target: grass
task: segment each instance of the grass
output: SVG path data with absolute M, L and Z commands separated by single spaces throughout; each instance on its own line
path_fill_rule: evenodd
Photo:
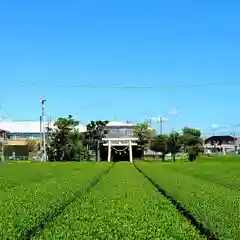
M 24 163 L 18 164 L 13 162 L 0 165 L 0 239 L 150 239 L 239 239 L 240 233 L 240 208 L 239 204 L 240 196 L 240 159 L 231 157 L 216 158 L 202 158 L 195 162 L 182 162 L 140 161 L 133 164 L 127 163 L 96 163 L 92 162 L 76 163 Z

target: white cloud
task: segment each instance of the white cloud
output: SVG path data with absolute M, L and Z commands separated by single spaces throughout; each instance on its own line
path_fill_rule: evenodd
M 179 112 L 179 110 L 175 108 L 171 108 L 170 110 L 169 108 L 168 114 L 171 115 L 177 115 Z
M 220 127 L 220 125 L 216 124 L 212 124 L 211 127 L 213 129 L 221 128 Z

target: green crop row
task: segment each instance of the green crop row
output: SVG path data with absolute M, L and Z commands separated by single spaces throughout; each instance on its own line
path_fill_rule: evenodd
M 233 162 L 228 162 L 229 160 L 228 159 L 223 162 L 214 162 L 212 161 L 203 163 L 201 162 L 199 163 L 197 162 L 193 164 L 185 164 L 179 163 L 168 165 L 167 166 L 168 168 L 173 170 L 174 171 L 180 172 L 206 181 L 209 181 L 233 190 L 238 191 L 240 190 L 240 177 L 239 173 L 240 169 L 240 160 L 238 163 L 237 161 Z
M 77 164 L 67 164 L 69 163 L 55 164 L 48 163 L 42 165 L 38 164 L 38 166 L 34 164 L 30 167 L 25 168 L 29 171 L 33 170 L 33 173 L 26 172 L 25 174 L 29 177 L 29 183 L 27 183 L 27 177 L 23 178 L 22 169 L 22 164 L 19 164 L 19 173 L 16 168 L 16 174 L 15 179 L 23 179 L 24 183 L 13 188 L 0 192 L 0 239 L 27 239 L 26 235 L 37 230 L 37 227 L 42 225 L 51 220 L 52 216 L 59 214 L 67 204 L 79 196 L 90 184 L 92 180 L 100 175 L 111 166 L 108 164 L 98 164 L 90 163 L 75 165 Z M 32 182 L 34 178 L 34 172 L 39 174 L 39 181 Z M 40 174 L 40 169 L 45 173 Z M 52 177 L 45 178 L 48 175 Z M 33 168 L 39 168 L 38 170 Z
M 240 196 L 239 192 L 225 187 L 210 181 L 204 180 L 198 177 L 195 177 L 185 171 L 179 173 L 178 169 L 184 168 L 184 164 L 172 168 L 167 164 L 161 164 L 137 163 L 138 168 L 139 168 L 156 183 L 167 192 L 167 194 L 177 201 L 195 216 L 196 219 L 203 224 L 205 228 L 212 230 L 220 239 L 239 239 L 240 233 L 240 206 L 239 204 Z M 221 171 L 217 171 L 213 170 L 213 174 L 217 174 L 221 175 Z M 185 167 L 188 168 L 188 166 L 185 162 Z M 221 178 L 225 178 L 223 174 Z M 216 179 L 220 179 L 217 176 Z
M 61 177 L 64 173 L 68 174 L 68 173 L 65 169 L 65 165 L 63 168 L 63 164 L 49 163 L 45 164 L 39 163 L 23 163 L 19 164 L 18 162 L 14 162 L 16 163 L 12 163 L 4 164 L 0 165 L 0 191 L 9 191 L 9 189 L 14 188 L 20 187 L 35 183 L 40 182 L 59 175 L 60 173 Z M 81 169 L 79 164 L 78 163 L 77 169 L 79 170 Z M 73 163 L 70 168 L 71 170 L 73 167 L 74 163 Z
M 73 172 L 77 173 L 78 172 L 85 171 L 85 166 L 91 164 L 95 163 L 90 163 L 84 162 L 80 164 L 75 162 L 70 162 L 72 163 L 67 162 L 63 163 L 54 162 L 48 163 L 21 163 L 15 162 L 17 163 L 6 164 L 0 165 L 0 191 L 8 191 L 13 188 L 20 188 L 25 187 L 32 184 L 40 183 L 43 181 L 47 181 L 52 178 L 60 177 L 69 177 L 69 173 Z
M 191 225 L 187 219 L 178 212 L 166 198 L 159 194 L 150 182 L 145 178 L 129 163 L 117 163 L 112 169 L 88 194 L 83 196 L 66 208 L 62 214 L 43 231 L 40 235 L 33 239 L 82 239 L 80 240 L 89 239 L 151 239 L 203 239 L 196 228 Z

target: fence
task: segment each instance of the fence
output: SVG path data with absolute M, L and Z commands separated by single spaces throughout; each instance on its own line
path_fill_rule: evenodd
M 12 156 L 4 156 L 5 161 L 10 160 L 29 160 L 29 156 L 14 156 L 16 157 Z

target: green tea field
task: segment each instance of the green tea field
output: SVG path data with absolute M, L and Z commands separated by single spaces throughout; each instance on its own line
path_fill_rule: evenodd
M 163 163 L 159 161 L 136 161 L 133 165 L 128 162 L 110 163 L 105 162 L 97 163 L 93 162 L 73 163 L 9 163 L 0 165 L 0 239 L 44 239 L 48 240 L 55 239 L 192 239 L 240 239 L 240 158 L 223 157 L 225 158 L 214 158 L 200 159 L 195 162 L 167 162 Z

